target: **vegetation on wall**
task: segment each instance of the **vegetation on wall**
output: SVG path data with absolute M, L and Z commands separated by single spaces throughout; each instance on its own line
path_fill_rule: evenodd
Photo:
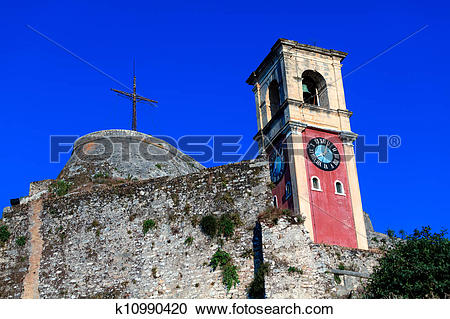
M 226 252 L 220 248 L 218 248 L 218 249 L 214 254 L 210 262 L 210 265 L 212 268 L 214 272 L 218 266 L 224 267 L 230 260 L 231 262 L 231 256 Z
M 155 221 L 151 219 L 148 219 L 143 222 L 143 233 L 146 234 L 149 230 L 154 228 L 155 226 L 156 228 L 156 223 Z
M 258 215 L 258 221 L 263 222 L 269 226 L 277 225 L 280 218 L 286 218 L 290 223 L 295 224 L 303 224 L 305 220 L 304 216 L 299 215 L 295 215 L 293 211 L 289 209 L 281 209 L 274 207 L 269 207 L 263 212 Z
M 9 231 L 7 226 L 6 225 L 2 225 L 1 227 L 0 225 L 0 244 L 3 245 L 7 242 L 11 234 Z
M 200 222 L 200 226 L 203 233 L 213 239 L 216 236 L 223 236 L 228 239 L 232 237 L 235 231 L 235 227 L 241 223 L 238 213 L 234 215 L 230 214 L 223 214 L 219 219 L 213 215 L 208 215 L 203 217 Z
M 200 226 L 203 233 L 211 238 L 215 238 L 217 231 L 217 218 L 213 215 L 209 215 L 202 217 L 202 218 L 200 222 Z
M 303 274 L 303 270 L 299 268 L 294 266 L 290 266 L 288 269 L 288 273 L 295 274 L 293 273 Z
M 192 236 L 188 236 L 190 237 L 187 237 L 184 243 L 184 244 L 188 246 L 192 245 L 193 241 L 194 240 Z
M 223 274 L 223 283 L 226 287 L 228 292 L 232 287 L 235 287 L 240 281 L 239 282 L 239 277 L 237 271 L 238 270 L 237 266 L 230 264 L 226 264 L 222 270 Z
M 105 179 L 109 178 L 109 173 L 98 172 L 93 175 L 93 179 Z
M 380 263 L 371 276 L 368 284 L 366 288 L 366 298 L 448 298 L 450 291 L 450 277 L 449 273 L 450 265 L 450 244 L 449 239 L 445 237 L 447 231 L 442 231 L 439 233 L 432 233 L 430 227 L 423 227 L 422 230 L 416 230 L 410 235 L 403 236 L 403 240 L 394 241 L 394 245 L 379 261 Z
M 214 272 L 219 266 L 222 271 L 222 277 L 223 277 L 222 281 L 228 291 L 237 284 L 240 283 L 238 274 L 237 270 L 238 270 L 237 266 L 233 265 L 232 259 L 229 253 L 226 252 L 220 248 L 213 254 L 210 264 Z
M 49 186 L 49 192 L 58 196 L 62 196 L 66 195 L 69 191 L 72 185 L 71 183 L 64 180 L 58 180 L 58 181 L 54 183 Z
M 219 233 L 220 234 L 227 238 L 230 238 L 234 233 L 235 224 L 234 223 L 230 216 L 231 215 L 225 214 L 220 217 L 218 225 Z
M 101 184 L 106 183 L 111 180 L 111 177 L 109 173 L 107 172 L 97 172 L 92 176 L 92 180 L 94 183 L 98 183 Z
M 26 242 L 26 238 L 25 236 L 21 236 L 17 238 L 16 241 L 16 245 L 20 247 L 21 247 L 25 246 Z

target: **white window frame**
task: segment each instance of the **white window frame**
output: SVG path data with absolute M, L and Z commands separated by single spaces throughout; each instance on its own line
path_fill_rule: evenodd
M 311 179 L 311 189 L 315 191 L 319 191 L 321 192 L 323 191 L 321 187 L 321 183 L 319 178 L 316 176 L 312 176 Z M 318 185 L 320 187 L 316 188 L 314 187 L 314 183 L 313 180 L 316 179 L 317 179 L 318 183 Z
M 337 195 L 346 196 L 343 182 L 339 181 L 341 180 L 336 180 L 334 184 L 335 188 L 335 194 Z M 339 193 L 337 190 L 337 184 L 339 183 L 341 184 L 342 192 L 343 193 Z

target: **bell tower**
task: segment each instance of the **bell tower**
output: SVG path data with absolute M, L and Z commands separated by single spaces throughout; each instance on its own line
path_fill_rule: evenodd
M 305 224 L 314 242 L 364 249 L 368 249 L 353 143 L 358 134 L 351 132 L 349 119 L 352 114 L 346 107 L 341 71 L 341 63 L 348 53 L 311 46 L 280 38 L 259 66 L 248 78 L 247 83 L 253 86 L 253 91 L 255 96 L 258 132 L 254 138 L 258 142 L 260 149 L 268 154 L 270 161 L 271 177 L 274 187 L 272 191 L 274 203 L 279 208 L 288 208 L 305 217 Z

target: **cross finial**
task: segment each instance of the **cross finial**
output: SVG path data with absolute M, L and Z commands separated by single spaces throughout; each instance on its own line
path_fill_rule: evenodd
M 135 66 L 135 62 L 133 59 L 133 92 L 131 93 L 114 89 L 110 89 L 115 92 L 120 96 L 124 96 L 132 100 L 132 104 L 133 108 L 132 113 L 132 130 L 135 131 L 137 130 L 136 117 L 136 102 L 147 102 L 151 104 L 155 103 L 159 103 L 157 101 L 146 98 L 141 96 L 136 93 L 136 85 Z

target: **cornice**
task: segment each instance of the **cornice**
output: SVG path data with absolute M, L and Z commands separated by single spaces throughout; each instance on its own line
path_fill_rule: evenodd
M 339 133 L 339 136 L 343 143 L 343 144 L 353 146 L 353 142 L 355 141 L 358 136 L 359 135 L 350 131 L 343 131 Z

